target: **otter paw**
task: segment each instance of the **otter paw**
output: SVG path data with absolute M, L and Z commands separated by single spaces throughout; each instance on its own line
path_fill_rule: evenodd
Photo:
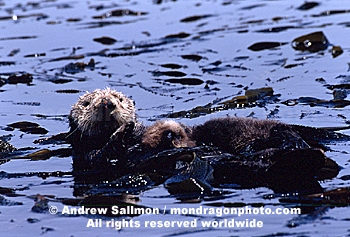
M 126 147 L 128 144 L 128 142 L 132 136 L 134 130 L 135 124 L 135 123 L 131 121 L 126 124 L 125 124 L 118 128 L 118 130 L 112 134 L 110 138 L 110 142 L 111 142 L 119 147 Z

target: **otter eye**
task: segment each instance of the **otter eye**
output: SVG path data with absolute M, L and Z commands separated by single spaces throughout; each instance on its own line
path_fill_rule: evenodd
M 81 104 L 85 107 L 86 107 L 90 105 L 90 102 L 89 101 L 85 101 Z

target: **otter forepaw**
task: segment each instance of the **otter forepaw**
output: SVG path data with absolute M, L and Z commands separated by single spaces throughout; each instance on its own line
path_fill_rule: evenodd
M 144 132 L 145 128 L 142 123 L 136 123 L 132 121 L 131 121 L 126 124 L 120 127 L 110 138 L 110 142 L 112 142 L 117 147 L 125 148 L 130 147 L 140 142 L 141 137 Z
M 126 124 L 125 123 L 124 133 L 125 135 L 129 135 L 133 134 L 135 127 L 136 123 L 135 125 L 135 122 L 131 121 L 129 122 Z
M 110 138 L 110 142 L 111 142 L 119 147 L 125 147 L 127 146 L 127 142 L 131 136 L 133 132 L 135 125 L 135 123 L 134 122 L 130 122 L 126 124 L 119 127 L 117 131 L 112 134 Z

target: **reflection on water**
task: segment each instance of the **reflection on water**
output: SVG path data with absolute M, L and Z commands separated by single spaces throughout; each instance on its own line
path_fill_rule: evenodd
M 349 7 L 342 1 L 304 2 L 272 1 L 130 1 L 70 1 L 59 0 L 30 2 L 16 1 L 0 1 L 0 92 L 1 114 L 0 135 L 9 136 L 11 144 L 34 152 L 43 148 L 53 150 L 67 147 L 58 144 L 38 146 L 33 140 L 68 130 L 67 117 L 71 106 L 83 92 L 109 86 L 130 96 L 136 101 L 139 119 L 146 124 L 157 119 L 171 117 L 190 125 L 201 123 L 212 117 L 230 115 L 237 116 L 275 119 L 289 123 L 321 127 L 344 127 L 348 126 L 349 43 L 346 36 L 349 31 Z M 74 179 L 71 175 L 71 157 L 54 156 L 49 159 L 19 159 L 1 164 L 1 187 L 11 188 L 2 192 L 10 202 L 2 201 L 0 220 L 8 236 L 15 234 L 19 236 L 49 234 L 65 236 L 89 232 L 90 235 L 109 236 L 117 233 L 115 228 L 86 228 L 87 217 L 66 217 L 34 213 L 30 211 L 35 202 L 29 198 L 36 194 L 51 195 L 49 205 L 62 198 L 73 198 Z M 118 234 L 132 235 L 142 232 L 147 236 L 200 235 L 246 235 L 250 236 L 283 235 L 347 235 L 347 213 L 342 207 L 301 215 L 261 215 L 253 217 L 264 222 L 264 228 L 161 228 L 123 228 Z M 278 198 L 264 199 L 264 195 L 273 193 L 269 189 L 237 190 L 229 186 L 221 197 L 205 197 L 193 200 L 193 204 L 185 204 L 173 197 L 161 185 L 143 192 L 133 199 L 145 206 L 162 209 L 166 206 L 179 207 L 197 207 L 220 202 L 225 204 L 264 205 L 272 208 L 291 206 L 280 202 Z M 321 183 L 323 187 L 330 189 L 348 186 L 347 144 L 334 144 L 327 154 L 343 168 L 337 178 Z M 193 217 L 184 215 L 142 215 L 131 219 L 137 221 L 157 220 L 193 221 Z M 25 130 L 10 125 L 19 122 L 30 122 L 36 125 Z M 211 215 L 196 215 L 199 220 L 212 220 L 217 217 Z M 304 222 L 293 229 L 290 223 L 301 217 Z M 222 219 L 240 219 L 235 214 Z M 313 41 L 315 35 L 321 36 L 321 40 Z M 58 209 L 62 210 L 63 205 L 57 202 Z M 18 201 L 24 205 L 15 205 Z

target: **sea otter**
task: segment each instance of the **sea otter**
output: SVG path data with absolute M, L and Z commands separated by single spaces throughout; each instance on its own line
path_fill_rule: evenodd
M 102 148 L 108 141 L 110 137 L 117 129 L 131 121 L 136 123 L 136 116 L 134 103 L 132 100 L 121 93 L 109 88 L 102 90 L 98 89 L 90 93 L 86 93 L 80 97 L 76 103 L 72 106 L 69 117 L 69 126 L 70 124 L 69 138 L 76 153 L 85 153 L 92 150 Z
M 145 126 L 137 121 L 134 101 L 130 98 L 121 93 L 108 88 L 102 90 L 98 89 L 92 92 L 82 95 L 72 107 L 70 112 L 69 119 L 70 130 L 66 138 L 72 145 L 74 156 L 73 166 L 78 169 L 95 169 L 105 165 L 106 161 L 119 159 L 124 156 L 123 152 L 129 147 L 136 145 L 140 146 L 142 150 L 156 151 L 186 146 L 193 146 L 194 144 L 188 137 L 189 130 L 185 125 L 169 120 L 159 121 L 150 126 Z
M 293 191 L 303 189 L 319 191 L 320 187 L 316 179 L 330 178 L 337 174 L 338 170 L 336 163 L 326 157 L 322 149 L 321 141 L 325 139 L 334 140 L 341 139 L 346 136 L 320 129 L 285 124 L 277 121 L 230 117 L 212 119 L 202 124 L 191 127 L 172 120 L 157 121 L 152 125 L 146 126 L 137 121 L 134 102 L 125 95 L 108 88 L 103 90 L 96 90 L 81 96 L 77 102 L 73 105 L 69 117 L 70 130 L 67 134 L 67 139 L 72 145 L 74 153 L 73 158 L 73 170 L 102 170 L 111 168 L 122 175 L 129 173 L 143 172 L 160 174 L 164 177 L 174 176 L 181 181 L 181 174 L 187 174 L 186 179 L 193 180 L 200 176 L 205 178 L 195 184 L 208 182 L 218 185 L 225 183 L 234 183 L 242 187 L 248 187 L 266 186 L 278 191 Z
M 162 149 L 174 147 L 174 148 L 185 147 L 191 147 L 195 146 L 195 142 L 189 137 L 192 131 L 190 127 L 172 120 L 163 120 L 161 121 L 157 121 L 146 129 L 144 134 L 142 134 L 142 144 L 154 148 L 161 147 Z

